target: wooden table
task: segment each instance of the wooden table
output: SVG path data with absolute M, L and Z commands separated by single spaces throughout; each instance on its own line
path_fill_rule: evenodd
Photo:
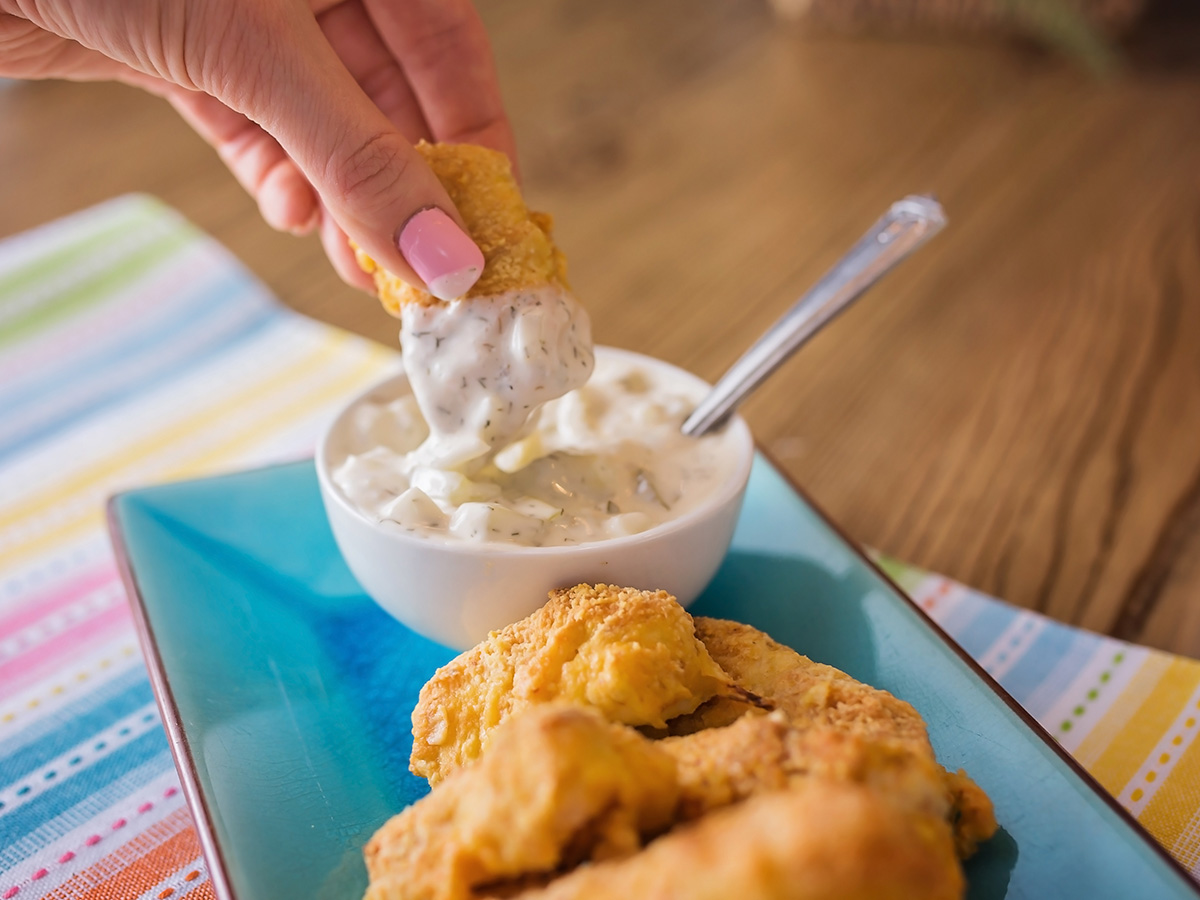
M 1067 60 L 1011 45 L 812 40 L 774 19 L 759 3 L 722 0 L 482 2 L 519 136 L 529 198 L 555 215 L 578 293 L 592 310 L 598 341 L 650 352 L 714 378 L 894 199 L 913 191 L 936 191 L 952 218 L 948 231 L 818 338 L 751 401 L 745 412 L 764 445 L 852 535 L 869 545 L 1071 623 L 1192 655 L 1200 654 L 1200 32 L 1195 15 L 1152 22 L 1132 43 L 1132 65 L 1123 78 L 1101 83 Z M 213 154 L 159 101 L 120 86 L 47 83 L 0 88 L 0 235 L 13 233 L 122 192 L 147 191 L 166 199 L 232 249 L 289 305 L 325 320 L 392 344 L 397 327 L 370 299 L 339 284 L 314 242 L 272 233 Z

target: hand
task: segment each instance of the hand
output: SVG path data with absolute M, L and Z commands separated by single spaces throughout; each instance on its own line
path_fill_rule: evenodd
M 332 262 L 345 281 L 369 288 L 371 280 L 359 270 L 347 245 L 347 234 L 384 267 L 417 285 L 439 279 L 461 289 L 467 268 L 483 262 L 444 190 L 410 145 L 419 138 L 488 145 L 516 158 L 485 31 L 469 0 L 257 0 L 0 0 L 0 75 L 19 78 L 117 79 L 166 97 L 211 144 L 257 202 L 268 224 L 298 234 L 317 228 Z M 425 213 L 400 235 L 415 214 L 432 206 L 447 214 Z

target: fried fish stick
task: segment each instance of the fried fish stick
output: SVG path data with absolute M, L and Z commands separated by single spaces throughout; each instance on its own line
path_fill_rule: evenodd
M 725 620 L 696 617 L 696 633 L 715 660 L 735 683 L 786 714 L 792 722 L 831 725 L 872 740 L 899 742 L 932 759 L 934 755 L 923 719 L 912 705 L 883 690 L 865 684 L 833 667 L 815 662 L 750 626 Z M 746 710 L 745 704 L 722 699 L 698 711 L 699 721 L 681 720 L 670 724 L 676 734 L 727 724 Z
M 589 315 L 568 290 L 565 258 L 550 236 L 551 218 L 527 210 L 505 155 L 476 145 L 420 144 L 417 149 L 454 199 L 470 234 L 483 252 L 484 269 L 465 295 L 444 301 L 384 270 L 358 249 L 358 264 L 373 275 L 380 299 L 387 311 L 401 319 L 400 337 L 408 382 L 431 435 L 417 453 L 419 465 L 470 473 L 482 469 L 497 451 L 523 436 L 542 405 L 585 384 L 594 367 L 594 352 Z
M 525 205 L 507 157 L 498 151 L 469 144 L 432 144 L 422 141 L 415 148 L 442 183 L 463 218 L 468 233 L 483 252 L 486 265 L 480 278 L 464 296 L 468 298 L 491 297 L 551 285 L 567 289 L 566 260 L 551 236 L 552 220 L 548 214 L 530 211 Z M 361 268 L 373 275 L 380 300 L 389 314 L 399 317 L 404 304 L 435 305 L 445 303 L 423 289 L 412 286 L 380 267 L 357 246 L 354 253 Z
M 673 822 L 678 792 L 672 757 L 631 729 L 606 722 L 594 710 L 551 704 L 526 711 L 501 725 L 487 754 L 478 765 L 456 771 L 429 794 L 387 822 L 366 845 L 365 857 L 371 881 L 365 900 L 459 900 L 488 894 L 487 886 L 549 878 L 560 870 L 584 861 L 617 858 L 636 852 L 646 838 L 665 831 Z
M 997 828 L 993 807 L 984 792 L 963 773 L 947 773 L 933 758 L 901 742 L 872 740 L 826 725 L 794 725 L 780 711 L 767 716 L 745 716 L 728 727 L 706 729 L 686 736 L 665 738 L 658 745 L 676 759 L 680 788 L 680 817 L 694 819 L 711 811 L 763 793 L 792 789 L 814 779 L 866 784 L 888 794 L 897 801 L 950 824 L 960 857 L 971 856 L 979 843 L 991 837 Z
M 963 896 L 965 884 L 946 822 L 892 801 L 884 793 L 862 784 L 814 781 L 796 789 L 762 795 L 714 813 L 659 838 L 633 857 L 581 867 L 542 888 L 520 893 L 521 900 L 572 900 L 602 897 L 635 898 L 642 900 L 727 900 L 954 900 Z
M 548 603 L 527 618 L 490 635 L 488 639 L 438 670 L 422 689 L 412 716 L 414 742 L 410 768 L 434 784 L 454 769 L 481 757 L 490 739 L 490 732 L 513 712 L 531 706 L 558 700 L 595 708 L 608 720 L 634 726 L 665 727 L 667 719 L 693 711 L 699 704 L 731 688 L 729 679 L 696 637 L 691 616 L 668 594 L 597 584 L 552 592 Z

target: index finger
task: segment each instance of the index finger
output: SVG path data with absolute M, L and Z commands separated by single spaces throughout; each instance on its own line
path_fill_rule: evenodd
M 490 43 L 481 20 L 469 0 L 364 0 L 364 5 L 379 34 L 406 74 L 436 140 L 477 143 L 504 152 L 516 168 L 516 149 L 512 129 L 503 104 Z

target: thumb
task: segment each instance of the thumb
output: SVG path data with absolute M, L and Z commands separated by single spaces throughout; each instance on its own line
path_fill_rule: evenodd
M 220 51 L 199 54 L 213 62 L 198 79 L 202 88 L 260 125 L 277 140 L 311 183 L 331 215 L 346 234 L 384 268 L 444 300 L 462 296 L 481 275 L 485 257 L 467 234 L 448 194 L 414 148 L 362 90 L 330 46 L 306 4 L 238 3 L 231 8 L 237 24 L 225 23 Z

